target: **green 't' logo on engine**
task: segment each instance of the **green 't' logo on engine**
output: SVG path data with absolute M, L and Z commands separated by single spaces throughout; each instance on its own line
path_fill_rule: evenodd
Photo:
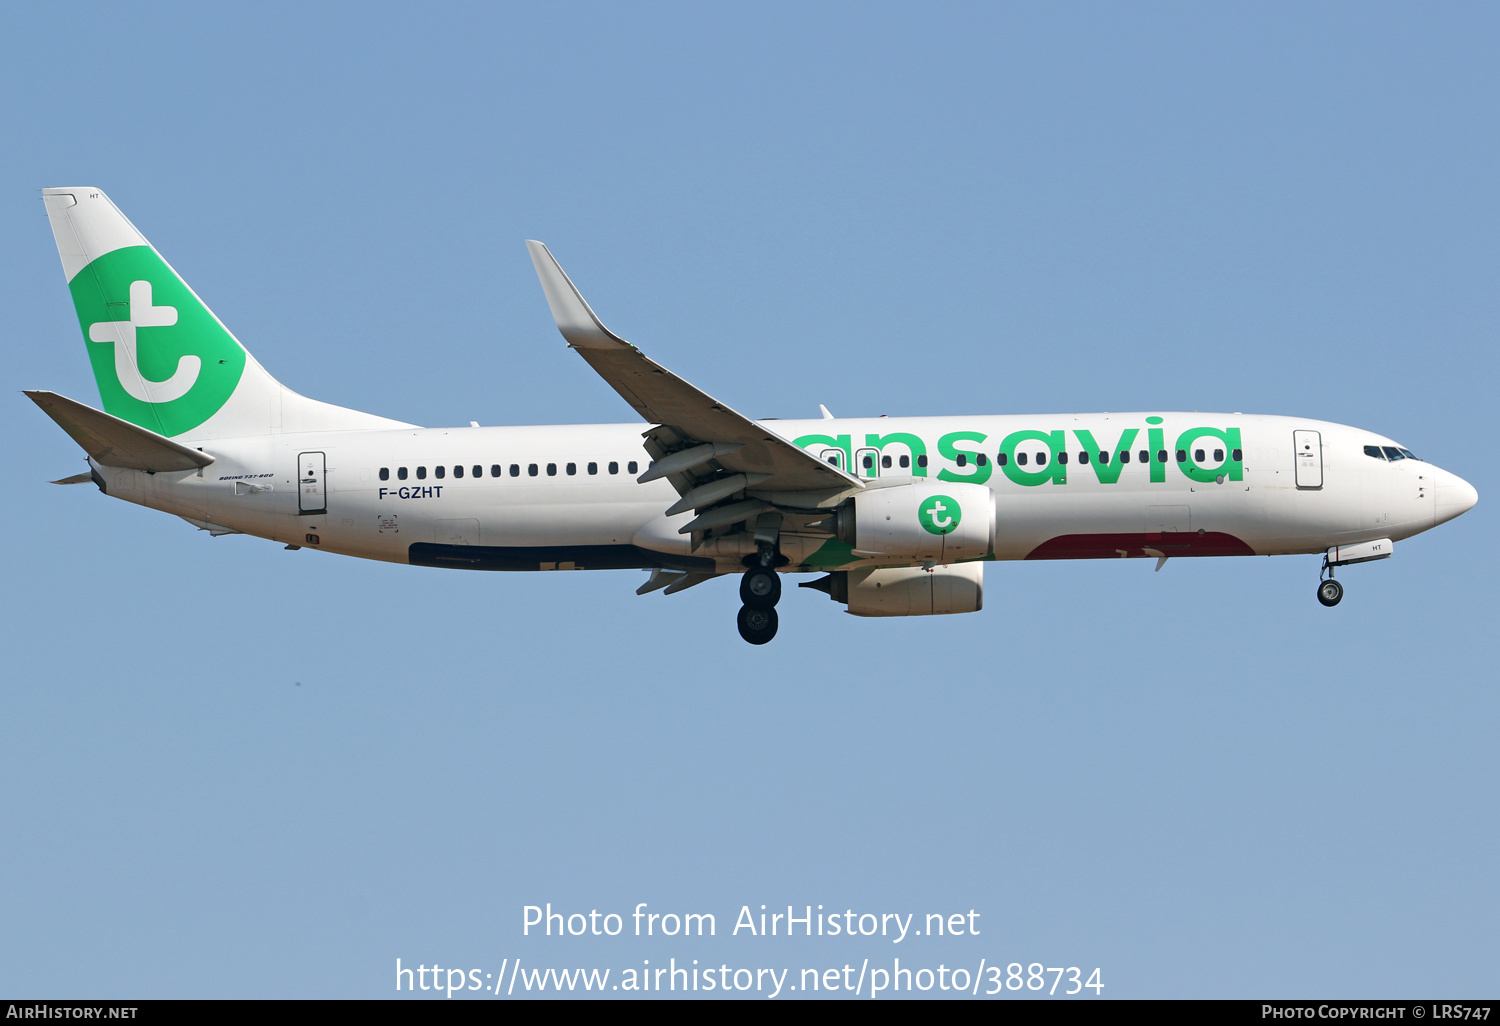
M 918 519 L 924 530 L 936 535 L 945 535 L 952 532 L 959 525 L 961 518 L 961 510 L 959 504 L 950 496 L 938 494 L 930 496 L 921 502 L 918 508 Z
M 70 287 L 106 412 L 167 436 L 180 435 L 202 424 L 223 406 L 237 386 L 246 363 L 245 351 L 149 246 L 119 248 L 98 258 L 72 278 Z

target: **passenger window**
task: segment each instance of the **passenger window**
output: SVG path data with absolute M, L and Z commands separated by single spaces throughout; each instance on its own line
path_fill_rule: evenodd
M 389 468 L 385 467 L 379 468 L 379 480 L 386 481 L 390 478 Z
M 1237 448 L 1232 451 L 1232 457 L 1235 462 L 1240 462 L 1243 458 L 1242 449 Z
M 472 478 L 481 478 L 483 475 L 483 467 L 480 465 L 473 465 L 471 469 Z M 494 475 L 498 477 L 498 474 Z
M 502 475 L 502 466 L 497 464 L 498 465 L 491 465 L 490 470 L 490 477 L 497 478 Z
M 1138 453 L 1138 462 L 1143 463 L 1149 463 L 1150 459 L 1150 455 L 1148 450 L 1140 450 Z M 1165 456 L 1163 453 L 1162 457 L 1162 461 L 1165 462 Z
M 405 467 L 399 467 L 397 470 L 397 476 L 399 480 L 406 480 L 408 477 L 408 469 Z
M 510 476 L 514 478 L 520 476 L 520 466 L 517 464 L 511 464 L 509 470 Z
M 453 474 L 455 478 L 464 478 L 464 467 L 461 465 L 456 465 L 453 469 Z
M 1108 465 L 1110 458 L 1110 454 L 1106 451 L 1099 451 L 1097 455 L 1098 462 L 1103 465 Z
M 1078 460 L 1081 466 L 1089 463 L 1089 453 L 1086 451 L 1080 451 L 1078 454 Z
M 528 475 L 532 477 L 538 476 L 539 468 L 537 464 L 533 463 L 528 465 Z
M 1007 465 L 1008 459 L 1008 455 L 1002 451 L 997 454 L 996 461 L 997 465 L 1002 466 Z
M 1056 457 L 1060 465 L 1067 465 L 1069 458 L 1069 454 L 1065 451 L 1058 453 Z M 1038 464 L 1042 466 L 1045 461 L 1043 454 L 1038 454 Z
M 632 475 L 638 474 L 638 465 L 637 461 L 629 461 L 627 465 L 627 472 Z
M 422 480 L 426 479 L 427 473 L 427 468 L 424 466 L 420 466 L 416 468 L 416 477 L 418 480 Z
M 882 468 L 889 469 L 892 467 L 892 458 L 887 455 L 883 455 L 881 461 Z
M 976 464 L 981 467 L 988 465 L 988 459 L 987 454 L 981 453 L 976 455 Z
M 1194 452 L 1194 461 L 1201 464 L 1201 463 L 1205 462 L 1205 451 L 1202 449 L 1196 449 Z
M 1047 453 L 1043 452 L 1038 452 L 1036 455 L 1036 462 L 1038 466 L 1045 466 L 1047 462 Z
M 959 467 L 963 467 L 967 466 L 967 455 L 961 452 L 956 458 L 956 462 Z
M 437 479 L 443 479 L 446 475 L 446 467 L 439 465 L 434 468 L 434 474 Z
M 928 464 L 927 455 L 923 454 L 917 457 L 917 466 L 921 468 L 926 468 Z
M 576 476 L 577 471 L 577 467 L 576 463 L 571 462 L 565 465 L 566 474 L 570 476 Z
M 1018 466 L 1026 466 L 1028 463 L 1028 458 L 1027 454 L 1023 452 L 1016 453 L 1016 461 Z
M 547 464 L 547 475 L 550 477 L 555 477 L 557 473 L 557 466 L 554 462 Z
M 910 464 L 910 459 L 909 455 L 903 455 L 899 457 L 899 466 L 902 468 L 909 468 Z
M 587 466 L 587 471 L 589 475 L 597 475 L 598 471 L 598 466 L 597 462 L 590 462 Z
M 612 461 L 608 465 L 608 473 L 612 475 L 618 474 L 619 470 L 619 466 L 618 462 Z
M 1130 452 L 1127 450 L 1120 452 L 1119 456 L 1121 464 L 1128 464 L 1130 461 Z
M 1166 463 L 1168 460 L 1168 454 L 1166 450 L 1159 450 L 1157 454 L 1157 461 L 1160 463 Z
M 1224 461 L 1224 451 L 1221 449 L 1214 449 L 1214 461 L 1217 463 Z
M 1398 448 L 1391 446 L 1383 446 L 1382 450 L 1389 461 L 1397 461 L 1405 458 Z
M 862 464 L 865 470 L 869 470 L 874 468 L 874 457 L 870 455 L 865 455 L 862 459 Z
M 1185 450 L 1176 450 L 1176 460 L 1178 463 L 1182 463 L 1186 462 L 1187 455 Z

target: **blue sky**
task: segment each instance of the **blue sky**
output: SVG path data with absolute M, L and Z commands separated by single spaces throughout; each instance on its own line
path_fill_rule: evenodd
M 1105 997 L 1464 996 L 1493 990 L 1499 904 L 1493 558 L 1484 547 L 1493 473 L 1497 253 L 1496 12 L 1486 5 L 840 5 L 220 6 L 150 5 L 0 13 L 0 296 L 11 313 L 3 426 L 12 544 L 0 594 L 0 993 L 15 996 L 375 997 L 393 993 L 394 965 L 628 967 L 675 958 L 736 967 L 1032 963 L 1101 968 Z M 1383 432 L 1476 485 L 1481 505 L 1381 563 L 1348 569 L 1338 609 L 1316 605 L 1317 558 L 992 565 L 979 615 L 865 622 L 813 592 L 789 590 L 776 642 L 753 650 L 735 636 L 732 584 L 636 599 L 640 573 L 485 575 L 360 563 L 241 537 L 210 539 L 173 518 L 47 481 L 82 469 L 79 451 L 18 392 L 39 387 L 98 401 L 37 190 L 78 183 L 103 187 L 270 371 L 304 394 L 423 424 L 621 422 L 632 413 L 557 337 L 521 240 L 544 239 L 610 326 L 664 364 L 752 416 L 856 415 L 1202 409 L 1307 415 Z M 907 940 L 725 936 L 742 904 L 919 914 L 978 910 L 981 935 Z M 715 912 L 720 936 L 699 940 L 522 937 L 522 906 L 549 902 L 563 910 Z

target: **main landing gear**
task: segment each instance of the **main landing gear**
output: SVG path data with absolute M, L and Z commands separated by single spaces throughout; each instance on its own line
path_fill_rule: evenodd
M 775 607 L 782 596 L 782 581 L 775 568 L 778 558 L 773 533 L 768 541 L 758 534 L 759 549 L 754 564 L 743 575 L 740 586 L 740 595 L 743 605 L 737 617 L 737 626 L 743 639 L 753 645 L 763 645 L 774 638 L 778 630 L 779 622 Z
M 1342 599 L 1344 592 L 1343 586 L 1333 578 L 1333 567 L 1328 564 L 1328 559 L 1325 555 L 1322 571 L 1320 573 L 1320 582 L 1317 589 L 1317 600 L 1326 607 L 1336 606 Z M 1326 571 L 1327 578 L 1322 577 Z
M 757 566 L 747 571 L 743 576 L 740 587 L 740 597 L 744 605 L 759 608 L 774 608 L 781 596 L 782 586 L 779 574 L 769 567 Z
M 740 587 L 740 595 L 743 605 L 737 617 L 737 626 L 743 639 L 753 645 L 762 645 L 772 640 L 777 632 L 779 622 L 775 607 L 781 596 L 782 586 L 779 574 L 769 566 L 754 566 L 743 575 Z
M 742 607 L 737 616 L 737 626 L 743 639 L 753 645 L 762 645 L 772 640 L 777 632 L 779 624 L 778 616 L 774 607 L 758 608 L 746 605 Z

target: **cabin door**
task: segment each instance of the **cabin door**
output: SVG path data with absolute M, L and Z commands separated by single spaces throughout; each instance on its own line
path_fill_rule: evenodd
M 1309 430 L 1296 430 L 1294 434 L 1295 481 L 1297 489 L 1310 490 L 1322 489 L 1323 484 L 1323 469 L 1320 432 Z
M 327 513 L 326 494 L 326 458 L 324 452 L 305 452 L 299 454 L 298 460 L 299 500 L 299 514 L 304 515 L 323 514 Z

